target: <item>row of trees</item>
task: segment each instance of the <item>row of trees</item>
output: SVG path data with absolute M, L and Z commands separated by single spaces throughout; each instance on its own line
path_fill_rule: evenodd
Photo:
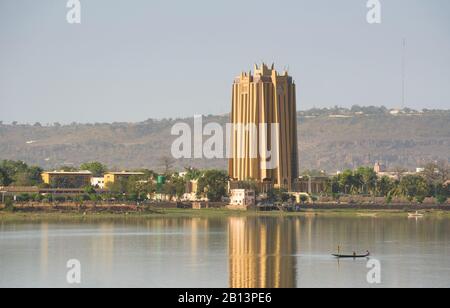
M 449 190 L 450 188 L 446 183 L 450 171 L 446 163 L 433 163 L 426 166 L 423 172 L 419 174 L 398 174 L 396 180 L 386 176 L 378 177 L 372 168 L 361 167 L 356 170 L 347 170 L 331 179 L 328 190 L 329 193 L 335 196 L 344 195 L 364 195 L 376 197 L 385 197 L 389 203 L 395 197 L 406 198 L 410 201 L 415 200 L 421 204 L 428 197 L 433 197 L 437 199 L 439 203 L 444 203 L 448 198 L 450 194 Z
M 337 198 L 341 195 L 361 195 L 377 197 L 385 197 L 389 203 L 395 197 L 406 198 L 411 201 L 415 200 L 422 203 L 426 197 L 434 197 L 441 203 L 445 202 L 450 195 L 449 186 L 445 184 L 449 177 L 449 168 L 447 163 L 433 163 L 427 165 L 421 174 L 410 174 L 398 172 L 396 180 L 386 176 L 378 177 L 373 168 L 363 167 L 353 170 L 347 170 L 336 176 L 330 178 L 326 193 Z M 188 168 L 183 176 L 170 171 L 170 162 L 167 162 L 163 173 L 159 173 L 146 169 L 136 170 L 144 174 L 120 179 L 106 189 L 110 192 L 101 197 L 120 200 L 142 201 L 157 194 L 167 195 L 170 199 L 176 198 L 180 200 L 187 191 L 187 184 L 192 180 L 197 180 L 197 197 L 202 198 L 207 198 L 212 201 L 219 201 L 227 195 L 227 187 L 229 178 L 225 171 L 217 170 L 201 170 Z M 0 162 L 0 186 L 43 186 L 41 175 L 43 170 L 39 167 L 29 166 L 23 162 L 7 160 Z M 108 167 L 98 162 L 90 162 L 82 165 L 78 168 L 68 167 L 61 167 L 65 171 L 88 170 L 92 172 L 94 176 L 101 176 L 108 171 Z M 268 194 L 274 200 L 285 201 L 290 197 L 285 190 L 274 190 Z M 95 201 L 100 198 L 92 187 L 86 187 L 83 199 Z M 258 190 L 258 185 L 253 181 L 241 182 L 241 188 L 245 188 Z M 23 196 L 24 199 L 39 199 L 39 196 Z M 317 172 L 317 176 L 323 176 L 322 172 Z M 162 177 L 164 181 L 157 181 Z
M 197 185 L 198 188 L 197 197 L 202 198 L 207 198 L 212 202 L 221 201 L 227 194 L 228 176 L 224 171 L 216 170 L 210 170 L 202 171 L 194 169 L 189 169 L 184 177 L 175 173 L 162 175 L 149 170 L 139 170 L 145 174 L 126 178 L 121 178 L 107 187 L 107 191 L 99 195 L 94 187 L 86 187 L 83 193 L 78 196 L 40 195 L 41 194 L 21 194 L 15 197 L 17 202 L 27 202 L 31 201 L 40 202 L 56 202 L 75 201 L 80 202 L 87 201 L 107 201 L 111 200 L 124 201 L 143 202 L 159 194 L 166 196 L 171 200 L 176 199 L 181 200 L 183 196 L 187 191 L 187 183 L 191 180 L 198 180 Z M 164 177 L 164 181 L 158 183 L 158 177 Z
M 0 162 L 0 186 L 43 186 L 43 183 L 41 175 L 44 169 L 36 166 L 30 166 L 21 161 L 4 160 Z M 103 176 L 108 170 L 106 166 L 98 162 L 84 163 L 79 168 L 63 166 L 60 169 L 64 171 L 70 171 L 87 170 L 92 172 L 95 177 Z
M 105 195 L 105 198 L 112 198 L 122 200 L 145 200 L 149 196 L 156 194 L 162 194 L 167 196 L 171 199 L 175 197 L 179 199 L 186 193 L 187 183 L 192 180 L 198 180 L 198 198 L 206 197 L 212 201 L 219 201 L 227 194 L 228 176 L 224 171 L 218 170 L 208 170 L 202 171 L 197 169 L 187 168 L 186 175 L 182 177 L 177 173 L 171 172 L 171 162 L 168 161 L 164 163 L 164 171 L 161 173 L 157 173 L 152 170 L 144 169 L 135 170 L 144 174 L 143 175 L 120 179 L 108 187 L 109 193 Z M 43 169 L 36 167 L 31 167 L 20 161 L 15 161 L 5 160 L 0 163 L 0 186 L 37 186 L 44 187 L 41 176 Z M 62 166 L 60 170 L 69 172 L 73 171 L 86 170 L 92 172 L 94 177 L 102 177 L 108 170 L 107 166 L 98 162 L 83 163 L 80 167 L 66 166 Z M 25 194 L 17 197 L 19 201 L 42 201 L 43 197 Z M 92 187 L 86 187 L 83 199 L 88 200 L 96 200 L 95 191 Z M 161 183 L 158 183 L 158 177 L 162 176 L 165 180 Z
M 202 198 L 208 198 L 211 202 L 220 201 L 223 197 L 227 195 L 228 175 L 224 171 L 218 170 L 210 170 L 202 171 L 195 169 L 186 169 L 186 175 L 182 176 L 176 173 L 158 174 L 149 170 L 140 170 L 144 175 L 120 179 L 107 187 L 112 197 L 116 199 L 121 199 L 126 198 L 130 200 L 144 201 L 150 196 L 157 194 L 165 195 L 170 199 L 177 198 L 179 201 L 187 191 L 187 183 L 192 180 L 197 180 L 197 197 Z M 157 179 L 162 176 L 165 180 L 160 183 Z

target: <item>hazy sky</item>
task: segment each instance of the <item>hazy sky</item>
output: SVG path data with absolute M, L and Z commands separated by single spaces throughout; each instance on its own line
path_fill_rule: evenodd
M 366 21 L 366 0 L 270 0 L 178 0 L 82 0 L 82 25 L 71 25 L 66 22 L 67 0 L 0 0 L 0 120 L 47 123 L 133 121 L 165 117 L 189 117 L 195 114 L 220 114 L 229 112 L 232 80 L 243 70 L 250 70 L 255 62 L 275 62 L 280 70 L 288 66 L 298 85 L 298 108 L 362 105 L 385 105 L 389 107 L 401 107 L 401 41 L 407 37 L 407 106 L 415 108 L 450 108 L 450 0 L 382 0 L 382 25 L 369 25 Z

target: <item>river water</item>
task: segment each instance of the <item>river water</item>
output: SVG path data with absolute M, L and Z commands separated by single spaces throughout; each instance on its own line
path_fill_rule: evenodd
M 0 287 L 171 287 L 194 288 L 225 287 L 241 288 L 254 287 L 272 287 L 293 288 L 318 287 L 450 287 L 450 218 L 409 219 L 405 217 L 380 218 L 364 217 L 303 216 L 299 217 L 235 217 L 213 218 L 156 218 L 148 219 L 125 218 L 121 219 L 65 223 L 45 222 L 32 223 L 18 222 L 0 222 Z M 338 245 L 344 253 L 371 251 L 373 264 L 368 259 L 350 260 L 337 260 L 330 255 L 336 252 Z M 70 285 L 67 279 L 67 261 L 76 259 L 80 262 L 81 285 Z M 381 284 L 372 283 L 378 279 L 366 279 L 370 270 L 372 278 L 381 278 Z

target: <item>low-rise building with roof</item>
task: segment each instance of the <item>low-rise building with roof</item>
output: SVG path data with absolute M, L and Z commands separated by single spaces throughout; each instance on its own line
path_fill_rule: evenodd
M 107 186 L 113 184 L 122 179 L 127 180 L 132 177 L 135 176 L 141 176 L 146 175 L 142 172 L 131 172 L 124 171 L 120 172 L 109 172 L 104 175 L 104 187 L 109 187 Z
M 92 174 L 90 171 L 75 171 L 71 172 L 61 171 L 53 171 L 49 172 L 45 172 L 41 174 L 42 179 L 44 183 L 48 185 L 52 188 L 80 188 L 87 187 L 91 186 L 91 182 Z

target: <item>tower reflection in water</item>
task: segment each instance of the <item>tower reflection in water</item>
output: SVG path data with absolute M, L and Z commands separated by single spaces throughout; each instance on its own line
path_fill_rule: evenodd
M 296 229 L 293 221 L 284 219 L 281 223 L 277 218 L 255 218 L 235 217 L 229 219 L 229 262 L 230 288 L 295 288 L 297 284 L 296 281 L 297 274 L 296 257 Z

